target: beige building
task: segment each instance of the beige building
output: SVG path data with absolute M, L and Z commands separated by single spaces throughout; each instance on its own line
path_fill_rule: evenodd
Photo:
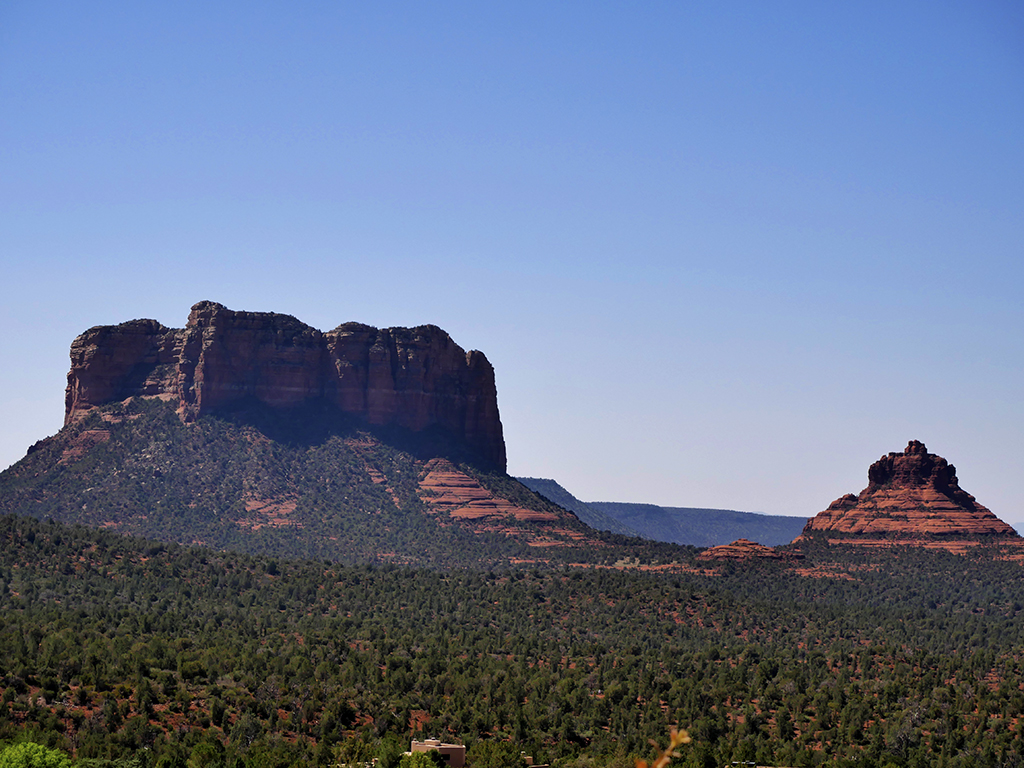
M 422 752 L 426 753 L 432 750 L 437 750 L 447 765 L 451 768 L 464 768 L 465 764 L 465 757 L 466 749 L 464 745 L 448 744 L 436 739 L 427 739 L 423 741 L 412 741 L 410 753 Z

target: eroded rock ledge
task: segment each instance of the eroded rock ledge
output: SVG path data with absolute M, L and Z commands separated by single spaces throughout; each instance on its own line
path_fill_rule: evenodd
M 181 418 L 187 422 L 248 397 L 273 407 L 286 408 L 319 398 L 377 425 L 393 424 L 417 431 L 436 424 L 456 435 L 504 470 L 506 463 L 493 368 L 481 351 L 464 351 L 441 329 L 433 325 L 379 329 L 351 322 L 324 333 L 286 314 L 233 311 L 216 302 L 204 301 L 193 305 L 185 329 L 173 329 L 147 319 L 89 329 L 72 342 L 66 397 L 65 424 L 73 423 L 94 407 L 135 397 L 158 397 L 175 402 Z

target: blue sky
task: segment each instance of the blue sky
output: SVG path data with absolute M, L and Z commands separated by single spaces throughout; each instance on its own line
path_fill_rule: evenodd
M 285 312 L 323 330 L 352 319 L 380 326 L 438 324 L 464 347 L 483 350 L 495 366 L 511 473 L 555 478 L 579 497 L 812 516 L 841 494 L 864 488 L 869 463 L 917 438 L 958 466 L 962 486 L 1008 522 L 1024 521 L 1024 396 L 1024 9 L 1013 2 L 820 3 L 53 3 L 12 1 L 0 5 L 0 253 L 4 273 L 0 344 L 0 467 L 17 461 L 31 443 L 60 429 L 69 342 L 88 327 L 148 316 L 181 328 L 193 303 L 210 298 L 236 309 Z

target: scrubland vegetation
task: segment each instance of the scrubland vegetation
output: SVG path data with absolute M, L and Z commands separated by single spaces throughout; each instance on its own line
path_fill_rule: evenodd
M 432 568 L 488 568 L 496 564 L 542 559 L 612 564 L 625 554 L 668 563 L 679 557 L 683 547 L 596 532 L 467 450 L 465 446 L 438 429 L 415 433 L 397 428 L 371 427 L 333 409 L 312 406 L 283 413 L 259 405 L 183 424 L 169 403 L 138 399 L 104 406 L 52 438 L 38 443 L 23 460 L 0 475 L 0 512 L 98 527 L 115 527 L 121 533 L 186 544 L 200 543 L 212 548 L 293 558 L 314 558 L 349 564 L 403 563 Z M 524 540 L 538 529 L 534 523 L 512 523 L 510 532 L 481 531 L 469 521 L 454 524 L 427 506 L 420 485 L 427 459 L 442 457 L 500 498 L 535 511 L 554 513 L 566 547 L 533 548 Z M 525 535 L 514 535 L 517 524 Z
M 711 766 L 744 759 L 768 765 L 915 766 L 1021 765 L 1024 706 L 1024 581 L 1017 563 L 912 549 L 847 554 L 840 578 L 802 577 L 785 564 L 727 565 L 719 575 L 569 568 L 444 571 L 273 559 L 129 539 L 81 527 L 3 515 L 0 534 L 0 740 L 31 740 L 68 753 L 84 765 L 271 767 L 361 762 L 377 757 L 385 768 L 394 768 L 410 738 L 434 737 L 466 743 L 479 766 L 527 752 L 538 761 L 573 768 L 632 765 L 635 757 L 650 757 L 675 723 L 693 736 L 672 765 Z

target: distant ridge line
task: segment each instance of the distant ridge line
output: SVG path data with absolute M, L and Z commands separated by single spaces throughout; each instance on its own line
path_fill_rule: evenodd
M 584 524 L 595 530 L 611 532 L 633 537 L 641 537 L 640 533 L 613 517 L 590 506 L 573 495 L 553 479 L 522 477 L 516 477 L 517 480 L 528 488 L 576 515 Z
M 643 536 L 654 540 L 701 547 L 719 546 L 743 538 L 768 546 L 788 545 L 799 535 L 807 521 L 807 517 L 776 516 L 760 513 L 711 508 L 665 507 L 653 504 L 622 502 L 587 502 L 590 507 L 613 517 L 636 530 Z
M 592 528 L 664 542 L 701 547 L 719 546 L 743 538 L 768 546 L 777 546 L 791 543 L 801 533 L 808 517 L 774 516 L 763 513 L 713 508 L 667 507 L 646 503 L 624 502 L 583 502 L 553 479 L 517 477 L 518 481 L 537 493 L 577 515 L 580 520 Z

